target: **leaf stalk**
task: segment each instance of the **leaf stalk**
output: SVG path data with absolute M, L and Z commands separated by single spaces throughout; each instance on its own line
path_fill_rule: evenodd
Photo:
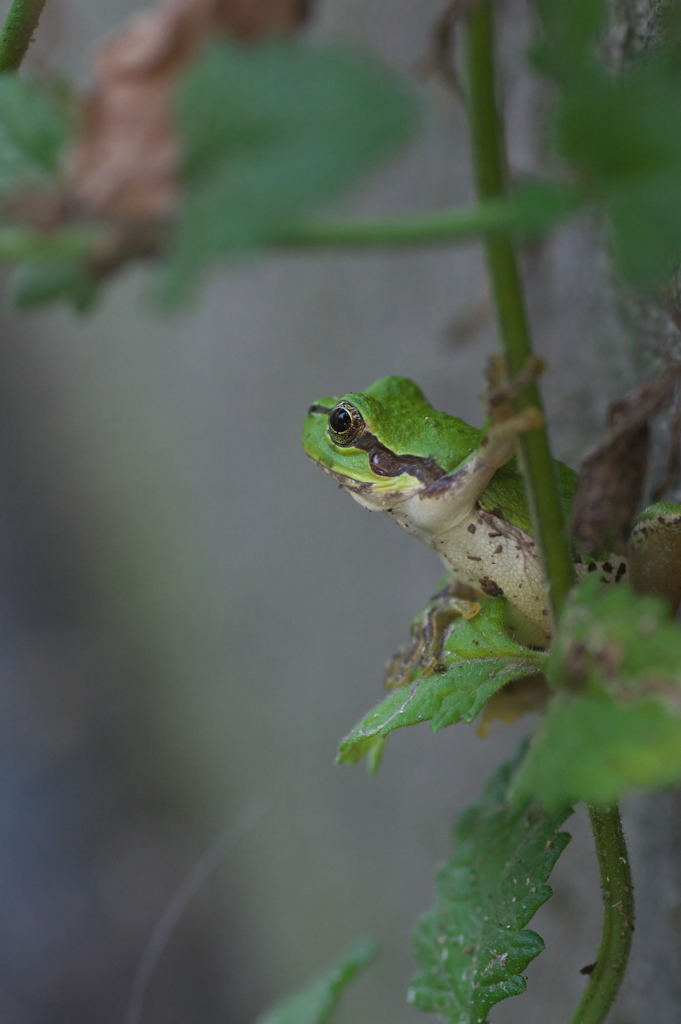
M 274 240 L 275 245 L 284 247 L 341 248 L 362 248 L 449 244 L 478 236 L 498 233 L 522 236 L 534 235 L 546 230 L 559 220 L 574 212 L 582 201 L 578 194 L 552 188 L 551 206 L 530 221 L 521 195 L 496 197 L 481 202 L 471 207 L 360 222 L 340 222 L 326 221 L 293 224 L 278 231 Z
M 589 813 L 599 862 L 604 909 L 603 931 L 596 964 L 582 998 L 570 1024 L 600 1024 L 604 1021 L 620 987 L 626 968 L 631 945 L 634 922 L 634 907 L 633 886 L 627 849 L 617 805 L 603 807 L 589 806 Z

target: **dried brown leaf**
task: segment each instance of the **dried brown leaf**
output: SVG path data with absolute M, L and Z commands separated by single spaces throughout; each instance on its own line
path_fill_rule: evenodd
M 162 219 L 172 211 L 176 196 L 179 152 L 171 117 L 171 96 L 177 75 L 213 33 L 228 33 L 245 42 L 260 36 L 291 31 L 307 16 L 307 0 L 166 0 L 131 20 L 124 29 L 101 46 L 94 59 L 94 87 L 83 106 L 81 131 L 71 157 L 69 172 L 70 185 L 76 199 L 87 213 L 122 220 L 143 221 Z
M 596 450 L 582 461 L 574 501 L 572 532 L 577 545 L 582 552 L 594 552 L 604 548 L 619 552 L 625 552 L 630 525 L 642 496 L 647 466 L 649 435 L 649 421 L 662 407 L 681 378 L 681 364 L 672 364 L 658 377 L 644 383 L 611 406 L 609 412 L 610 432 Z

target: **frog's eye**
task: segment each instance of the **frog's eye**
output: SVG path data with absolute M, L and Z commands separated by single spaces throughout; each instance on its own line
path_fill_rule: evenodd
M 331 412 L 329 416 L 329 431 L 334 442 L 341 446 L 351 446 L 364 429 L 365 423 L 357 408 L 348 402 L 340 402 Z

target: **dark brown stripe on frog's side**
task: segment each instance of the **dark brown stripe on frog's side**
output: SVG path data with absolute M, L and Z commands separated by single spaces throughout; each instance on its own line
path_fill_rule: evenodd
M 394 477 L 406 473 L 415 477 L 422 483 L 428 485 L 445 475 L 443 470 L 432 457 L 423 457 L 408 455 L 398 455 L 381 443 L 366 427 L 347 449 L 354 448 L 368 452 L 371 470 L 379 476 Z M 308 413 L 329 415 L 334 410 L 315 403 L 309 408 Z
M 379 441 L 371 432 L 365 429 L 360 436 L 353 441 L 352 447 L 366 451 L 369 455 L 369 463 L 372 470 L 377 475 L 387 477 L 395 477 L 405 473 L 413 476 L 422 483 L 428 485 L 439 479 L 444 475 L 444 471 L 432 457 L 421 457 L 413 455 L 399 455 L 393 452 Z

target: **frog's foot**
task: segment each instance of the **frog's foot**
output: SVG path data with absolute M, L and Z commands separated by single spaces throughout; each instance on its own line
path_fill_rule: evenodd
M 529 407 L 516 414 L 504 419 L 492 420 L 485 431 L 478 452 L 478 460 L 482 465 L 497 468 L 501 466 L 515 454 L 518 438 L 524 432 L 541 427 L 544 421 L 541 411 L 535 407 Z
M 521 433 L 541 427 L 544 422 L 544 416 L 537 407 L 528 407 L 517 414 L 502 420 L 494 420 L 486 432 L 485 439 L 489 442 L 498 440 L 506 442 L 510 440 L 515 442 Z
M 681 601 L 681 505 L 666 503 L 658 503 L 646 509 L 635 521 L 629 540 L 629 563 L 632 587 L 639 593 L 656 595 L 666 600 L 675 615 Z
M 546 364 L 542 359 L 535 355 L 530 358 L 523 369 L 512 378 L 508 377 L 504 357 L 497 355 L 490 359 L 487 370 L 488 389 L 486 397 L 486 402 L 491 419 L 498 422 L 511 419 L 514 414 L 513 404 L 515 399 L 523 390 L 536 381 L 539 376 L 546 369 Z M 532 429 L 530 426 L 523 429 Z
M 423 613 L 412 622 L 410 642 L 399 650 L 386 664 L 384 671 L 384 686 L 388 689 L 393 689 L 407 684 L 415 673 L 421 676 L 426 676 L 445 669 L 441 662 L 448 630 L 454 620 L 460 617 L 470 619 L 479 613 L 481 606 L 478 602 L 453 595 L 447 587 L 433 598 L 433 600 Z
M 505 723 L 509 723 L 526 714 L 545 710 L 551 694 L 551 690 L 543 673 L 539 673 L 512 680 L 490 698 L 484 706 L 477 729 L 478 737 L 485 738 L 488 734 L 492 723 L 496 718 Z

